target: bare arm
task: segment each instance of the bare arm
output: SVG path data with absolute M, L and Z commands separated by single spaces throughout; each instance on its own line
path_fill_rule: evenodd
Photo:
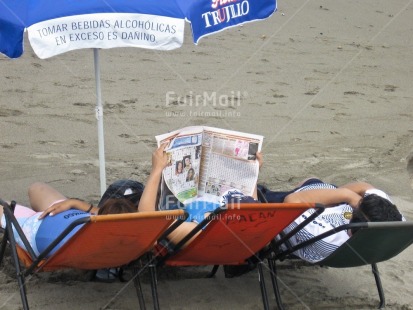
M 167 144 L 163 143 L 152 155 L 152 169 L 147 181 L 146 185 L 141 197 L 138 208 L 138 212 L 151 211 L 155 211 L 156 207 L 157 196 L 158 188 L 161 178 L 163 169 L 165 168 L 168 162 L 168 158 L 164 150 Z
M 284 202 L 289 203 L 315 202 L 323 204 L 327 206 L 333 206 L 337 205 L 341 203 L 347 203 L 353 207 L 353 208 L 357 207 L 358 203 L 361 198 L 361 196 L 355 192 L 347 188 L 339 188 L 335 189 L 325 189 L 309 190 L 305 191 L 297 192 L 290 194 L 285 198 Z
M 364 195 L 367 190 L 375 188 L 374 186 L 368 183 L 362 182 L 352 182 L 354 183 L 349 183 L 339 187 L 340 188 L 346 188 L 356 193 L 361 196 L 365 196 Z
M 96 213 L 98 212 L 98 208 L 89 203 L 82 200 L 76 199 L 68 199 L 54 204 L 45 210 L 39 217 L 40 220 L 48 215 L 53 216 L 64 211 L 71 209 L 75 209 L 86 212 Z
M 156 207 L 158 188 L 161 178 L 163 169 L 167 166 L 168 162 L 168 158 L 164 150 L 167 144 L 162 144 L 152 155 L 152 170 L 148 179 L 144 190 L 140 200 L 138 208 L 139 212 L 150 211 L 154 211 Z M 184 222 L 172 232 L 167 236 L 168 240 L 175 244 L 181 241 L 191 230 L 195 228 L 197 224 L 192 222 Z M 185 244 L 185 246 L 190 243 L 195 236 Z

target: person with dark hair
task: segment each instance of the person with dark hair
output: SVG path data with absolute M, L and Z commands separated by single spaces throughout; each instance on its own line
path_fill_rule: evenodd
M 142 194 L 144 190 L 144 186 L 142 183 L 129 179 L 120 179 L 110 184 L 102 196 L 98 204 L 98 208 L 102 207 L 106 200 L 111 199 L 125 199 L 131 202 L 137 209 Z
M 197 223 L 201 222 L 205 217 L 209 213 L 220 207 L 224 204 L 230 202 L 256 202 L 257 195 L 256 188 L 252 196 L 246 196 L 236 190 L 232 190 L 222 195 L 220 203 L 208 202 L 210 201 L 196 200 L 184 206 L 189 215 L 188 219 L 167 236 L 169 241 L 176 244 L 186 236 L 192 229 L 196 227 Z M 164 151 L 167 144 L 164 143 L 152 153 L 152 169 L 147 181 L 146 185 L 139 204 L 139 211 L 152 211 L 156 210 L 159 186 L 162 176 L 163 169 L 167 166 L 168 160 L 167 155 Z M 263 155 L 257 151 L 256 155 L 260 168 L 263 162 Z M 193 238 L 186 243 L 189 244 L 193 239 Z
M 110 198 L 105 201 L 98 211 L 98 215 L 113 214 L 132 213 L 137 212 L 137 209 L 135 205 L 129 200 L 124 198 Z
M 183 172 L 183 163 L 180 159 L 180 161 L 176 161 L 175 168 L 175 174 L 178 175 L 182 174 Z
M 350 183 L 339 187 L 324 182 L 316 178 L 311 178 L 304 181 L 293 190 L 288 192 L 272 192 L 264 187 L 260 187 L 268 202 L 282 202 L 291 203 L 314 202 L 323 204 L 327 207 L 324 212 L 289 239 L 290 244 L 293 246 L 307 240 L 345 224 L 359 222 L 405 221 L 404 218 L 393 203 L 387 194 L 370 184 L 363 182 Z M 342 231 L 297 250 L 294 254 L 307 261 L 312 262 L 318 262 L 330 255 L 341 245 L 346 242 L 355 231 Z M 314 208 L 305 212 L 284 230 L 285 233 L 289 232 L 314 213 Z
M 195 170 L 192 168 L 190 168 L 187 173 L 186 180 L 186 182 L 193 181 L 195 178 Z
M 394 204 L 387 199 L 375 194 L 371 194 L 363 197 L 360 201 L 359 205 L 353 211 L 352 217 L 350 221 L 351 223 L 368 222 L 393 221 L 403 221 L 403 217 Z M 358 229 L 353 227 L 350 234 L 354 234 Z
M 85 217 L 90 216 L 90 213 L 99 214 L 108 214 L 117 213 L 136 212 L 137 210 L 133 203 L 124 198 L 120 199 L 107 199 L 99 209 L 94 205 L 79 199 L 68 198 L 52 187 L 44 183 L 36 182 L 30 186 L 28 192 L 29 196 L 30 208 L 16 204 L 14 214 L 34 251 L 37 255 L 47 248 L 70 224 L 76 220 Z M 78 225 L 50 252 L 49 256 L 53 254 L 75 234 L 83 225 Z M 2 215 L 4 207 L 0 206 L 0 222 L 2 227 L 5 228 L 6 223 Z M 24 243 L 16 232 L 16 242 L 25 250 Z
M 183 162 L 184 170 L 187 171 L 190 169 L 191 169 L 192 165 L 191 160 L 191 156 L 189 155 L 185 156 L 184 155 Z

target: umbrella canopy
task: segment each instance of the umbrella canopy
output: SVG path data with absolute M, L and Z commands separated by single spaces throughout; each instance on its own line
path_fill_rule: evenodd
M 73 50 L 88 48 L 94 48 L 97 99 L 96 114 L 98 121 L 99 151 L 101 194 L 106 188 L 103 129 L 103 109 L 101 100 L 99 58 L 98 49 L 121 47 L 136 47 L 160 50 L 172 50 L 180 47 L 183 43 L 185 20 L 191 24 L 193 38 L 195 45 L 204 36 L 238 25 L 267 18 L 276 10 L 276 0 L 116 0 L 92 0 L 84 1 L 62 0 L 0 0 L 0 53 L 12 58 L 19 58 L 23 53 L 23 44 L 24 32 L 27 31 L 30 43 L 37 56 L 42 59 L 47 58 Z

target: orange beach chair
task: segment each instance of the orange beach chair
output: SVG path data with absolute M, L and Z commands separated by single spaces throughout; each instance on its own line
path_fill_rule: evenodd
M 312 203 L 289 204 L 285 203 L 244 203 L 228 205 L 225 209 L 218 209 L 213 212 L 179 243 L 175 245 L 171 251 L 159 258 L 157 265 L 182 266 L 221 265 L 237 265 L 244 264 L 248 258 L 256 254 L 265 247 L 286 227 L 296 218 L 309 208 L 317 208 L 316 216 L 324 210 L 323 206 Z M 261 292 L 265 309 L 269 308 L 267 295 L 264 280 L 262 260 L 258 265 Z M 187 247 L 182 246 L 203 228 L 203 230 Z
M 74 269 L 93 270 L 103 268 L 109 268 L 125 266 L 137 260 L 143 255 L 151 251 L 159 238 L 176 228 L 185 218 L 185 212 L 181 210 L 105 215 L 93 215 L 80 219 L 69 227 L 44 251 L 38 257 L 34 254 L 12 212 L 13 202 L 11 207 L 0 199 L 1 206 L 3 204 L 7 227 L 0 250 L 0 263 L 2 261 L 7 243 L 10 244 L 22 301 L 23 309 L 29 309 L 26 293 L 25 277 L 36 272 L 58 270 L 67 268 Z M 84 224 L 82 228 L 55 253 L 47 258 L 48 254 L 75 226 Z M 134 280 L 141 308 L 145 306 L 138 276 L 140 269 L 134 269 L 135 273 Z M 27 252 L 16 244 L 11 224 L 15 227 L 19 234 L 26 243 Z M 19 261 L 25 266 L 25 271 L 21 270 Z

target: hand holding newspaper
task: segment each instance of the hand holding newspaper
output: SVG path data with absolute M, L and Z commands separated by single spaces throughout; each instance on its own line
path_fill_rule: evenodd
M 259 164 L 256 158 L 256 152 L 261 150 L 263 140 L 263 136 L 203 126 L 192 126 L 165 134 L 156 136 L 158 147 L 161 143 L 169 141 L 169 146 L 165 149 L 169 158 L 169 163 L 163 172 L 161 190 L 160 209 L 167 209 L 169 203 L 173 203 L 171 197 L 166 197 L 169 191 L 177 200 L 185 205 L 200 197 L 204 200 L 212 202 L 218 202 L 221 195 L 229 189 L 236 189 L 247 195 L 252 195 L 254 191 L 258 177 L 259 169 Z

